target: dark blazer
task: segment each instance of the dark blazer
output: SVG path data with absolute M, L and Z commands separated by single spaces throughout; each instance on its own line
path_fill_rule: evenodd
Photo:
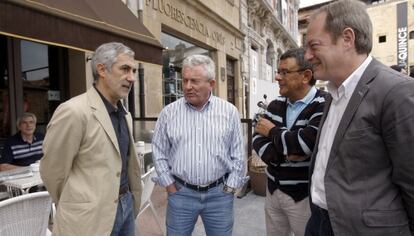
M 324 179 L 328 211 L 334 234 L 347 236 L 352 235 L 412 235 L 414 228 L 414 80 L 390 69 L 376 60 L 373 59 L 362 76 L 352 96 L 341 120 L 335 136 L 327 165 Z M 312 177 L 319 140 L 319 132 L 311 162 L 310 171 Z M 324 124 L 332 98 L 328 98 L 319 131 Z

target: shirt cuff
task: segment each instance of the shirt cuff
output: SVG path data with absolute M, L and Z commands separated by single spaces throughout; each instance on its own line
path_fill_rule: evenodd
M 157 177 L 153 177 L 152 180 L 159 185 L 163 187 L 166 187 L 174 183 L 175 181 L 173 177 L 173 176 L 168 173 L 164 172 L 164 173 Z
M 237 189 L 243 187 L 244 184 L 249 180 L 249 176 L 239 176 L 235 174 L 230 174 L 226 182 L 226 185 L 232 188 L 236 188 Z

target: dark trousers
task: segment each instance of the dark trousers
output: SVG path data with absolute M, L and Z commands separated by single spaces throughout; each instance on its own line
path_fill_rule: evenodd
M 306 226 L 305 236 L 334 236 L 329 217 L 328 211 L 322 208 L 321 208 L 314 204 L 310 201 L 311 215 L 311 216 Z

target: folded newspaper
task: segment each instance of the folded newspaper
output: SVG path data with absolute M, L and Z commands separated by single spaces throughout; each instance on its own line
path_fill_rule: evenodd
M 23 178 L 29 177 L 33 176 L 33 173 L 30 167 L 20 167 L 22 168 L 18 168 L 6 171 L 0 171 L 0 182 L 8 180 Z

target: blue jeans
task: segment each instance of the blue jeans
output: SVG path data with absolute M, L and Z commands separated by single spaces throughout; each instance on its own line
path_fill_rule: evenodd
M 234 198 L 233 194 L 222 192 L 223 184 L 210 189 L 206 192 L 200 192 L 187 188 L 176 182 L 176 186 L 179 192 L 168 194 L 167 219 L 166 218 L 168 236 L 191 236 L 198 217 L 201 216 L 207 236 L 231 236 L 234 220 L 233 204 Z
M 135 234 L 135 225 L 134 208 L 134 204 L 132 194 L 128 192 L 119 197 L 119 200 L 114 225 L 112 231 L 111 236 L 134 236 Z

